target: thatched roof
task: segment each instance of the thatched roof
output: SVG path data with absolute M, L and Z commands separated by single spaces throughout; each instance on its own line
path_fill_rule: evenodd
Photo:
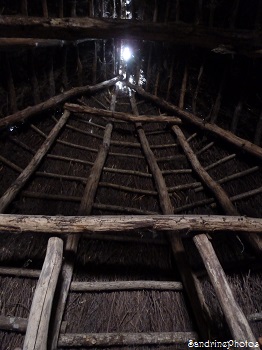
M 262 183 L 261 179 L 262 141 L 261 38 L 262 0 L 255 0 L 251 5 L 242 0 L 228 1 L 191 0 L 134 1 L 79 1 L 38 1 L 0 1 L 0 32 L 0 242 L 0 349 L 80 348 L 141 349 L 187 349 L 190 338 L 201 341 L 258 341 L 262 331 L 261 288 L 262 276 L 261 253 Z M 124 57 L 124 50 L 130 51 L 130 57 Z

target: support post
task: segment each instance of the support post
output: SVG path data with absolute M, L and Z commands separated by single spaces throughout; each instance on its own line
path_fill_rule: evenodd
M 23 350 L 46 350 L 47 348 L 48 331 L 51 312 L 55 290 L 62 263 L 63 255 L 63 243 L 62 239 L 55 237 L 49 239 L 47 249 L 45 260 L 42 269 L 34 295 L 30 311 L 26 333 L 24 343 Z

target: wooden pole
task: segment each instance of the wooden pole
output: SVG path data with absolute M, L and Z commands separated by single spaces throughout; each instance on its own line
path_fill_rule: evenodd
M 193 114 L 180 109 L 180 108 L 149 93 L 145 91 L 140 87 L 127 83 L 127 87 L 128 86 L 133 89 L 141 96 L 155 103 L 160 107 L 173 113 L 176 113 L 181 119 L 183 121 L 189 124 L 193 124 L 195 126 L 199 129 L 210 133 L 211 135 L 216 136 L 232 145 L 238 149 L 243 150 L 252 155 L 262 160 L 262 148 L 257 146 L 250 142 L 239 137 L 228 131 L 221 128 L 214 124 L 207 123 L 203 123 L 203 120 Z
M 112 86 L 120 79 L 117 77 L 110 80 L 92 86 L 88 86 L 74 88 L 58 95 L 43 102 L 35 106 L 31 106 L 26 108 L 25 109 L 8 116 L 4 118 L 0 119 L 0 128 L 12 124 L 23 121 L 32 116 L 47 110 L 53 108 L 62 103 L 72 98 L 83 94 L 87 94 L 96 92 L 103 89 Z
M 46 256 L 34 295 L 30 311 L 23 349 L 26 350 L 47 350 L 47 343 L 49 323 L 55 290 L 62 263 L 63 255 L 63 243 L 62 239 L 55 237 L 49 239 L 48 243 Z
M 189 299 L 198 328 L 203 339 L 209 336 L 207 320 L 209 315 L 202 292 L 200 288 L 199 282 L 190 267 L 188 261 L 181 238 L 172 232 L 171 231 L 168 235 L 176 262 L 182 279 L 185 290 Z M 136 127 L 143 151 L 155 182 L 157 192 L 158 190 L 160 206 L 164 215 L 169 215 L 173 214 L 174 209 L 171 202 L 165 181 L 157 163 L 156 159 L 150 147 L 143 129 L 140 123 L 136 123 Z M 135 115 L 139 115 L 134 97 L 131 95 L 130 100 L 133 112 Z
M 75 18 L 50 18 L 15 16 L 1 16 L 0 21 L 0 31 L 2 36 L 11 37 L 43 38 L 48 39 L 77 40 L 90 38 L 105 39 L 117 38 L 139 40 L 166 41 L 181 45 L 183 44 L 204 47 L 212 50 L 218 47 L 222 43 L 231 47 L 239 53 L 249 54 L 262 48 L 262 35 L 261 30 L 247 30 L 211 27 L 182 22 L 160 23 L 150 23 L 141 21 L 133 21 L 116 19 L 79 17 Z M 242 51 L 241 48 L 248 48 Z
M 36 105 L 40 103 L 40 98 L 38 81 L 37 79 L 35 67 L 35 51 L 33 50 L 32 49 L 29 53 L 29 58 L 31 73 L 31 81 L 33 93 L 34 100 L 34 104 Z
M 42 7 L 43 13 L 43 17 L 48 18 L 49 15 L 48 14 L 47 0 L 42 0 Z
M 22 15 L 27 16 L 28 16 L 28 11 L 27 0 L 20 0 L 20 4 L 21 10 Z
M 7 77 L 7 81 L 8 91 L 10 102 L 10 108 L 12 113 L 14 113 L 18 110 L 17 106 L 16 93 L 14 83 L 13 76 L 10 63 L 10 58 L 8 54 L 7 55 L 6 53 L 5 58 Z
M 179 103 L 179 108 L 182 109 L 183 109 L 184 105 L 184 100 L 186 92 L 187 80 L 188 74 L 188 70 L 187 63 L 185 66 L 183 78 L 182 83 L 180 96 Z
M 58 17 L 61 18 L 65 17 L 64 16 L 64 0 L 59 0 L 59 13 Z
M 165 123 L 167 122 L 179 124 L 182 122 L 179 118 L 167 116 L 147 116 L 143 115 L 135 116 L 134 115 L 122 112 L 114 112 L 86 106 L 81 106 L 76 104 L 66 103 L 65 106 L 66 109 L 72 112 L 81 113 L 91 114 L 97 116 L 111 118 L 118 120 L 122 120 L 132 122 L 150 122 Z
M 254 144 L 258 145 L 259 146 L 261 142 L 262 130 L 262 110 L 259 118 L 259 119 L 257 123 L 256 130 L 254 138 Z
M 212 245 L 205 234 L 200 234 L 193 238 L 196 245 L 201 256 L 209 276 L 211 282 L 213 286 L 220 304 L 225 316 L 228 325 L 232 335 L 236 341 L 240 341 L 240 343 L 244 339 L 255 344 L 257 340 L 256 339 L 253 333 L 243 312 L 237 303 L 232 292 L 228 282 L 226 276 L 214 251 Z
M 34 173 L 44 157 L 56 139 L 60 131 L 67 121 L 71 113 L 65 110 L 64 114 L 56 125 L 50 133 L 42 145 L 37 152 L 28 165 L 19 176 L 13 183 L 6 191 L 0 199 L 0 213 L 3 213 L 11 202 L 21 190 L 25 185 L 29 179 Z
M 49 56 L 49 61 L 48 76 L 50 92 L 50 97 L 51 99 L 54 95 L 55 97 L 55 81 L 54 76 L 53 61 L 53 57 L 54 51 L 51 51 L 50 55 Z
M 58 343 L 58 347 L 92 347 L 96 346 L 101 347 L 121 346 L 125 346 L 132 347 L 138 345 L 172 345 L 181 344 L 185 345 L 188 344 L 189 339 L 193 341 L 198 340 L 198 335 L 194 332 L 175 332 L 163 333 L 152 332 L 150 333 L 102 333 L 80 334 L 72 334 L 60 335 Z
M 75 235 L 71 234 L 67 236 L 65 251 L 65 256 L 66 258 L 61 271 L 61 284 L 58 298 L 57 305 L 53 319 L 52 335 L 51 340 L 51 349 L 57 349 L 57 344 L 66 302 L 72 278 L 75 258 L 78 246 L 80 235 Z M 98 152 L 97 157 L 91 169 L 86 185 L 78 212 L 78 216 L 89 216 L 91 213 L 103 167 L 108 154 L 113 126 L 110 122 L 105 129 L 103 141 Z

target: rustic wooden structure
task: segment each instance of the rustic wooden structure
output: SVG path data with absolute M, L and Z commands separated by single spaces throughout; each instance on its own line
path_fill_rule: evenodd
M 38 3 L 23 0 L 7 3 L 0 8 L 0 190 L 0 342 L 3 347 L 31 349 L 99 348 L 126 349 L 188 349 L 189 342 L 234 340 L 248 343 L 247 348 L 258 348 L 262 332 L 261 300 L 262 184 L 261 103 L 262 1 L 256 0 L 252 8 L 239 0 L 229 5 L 226 1 L 180 1 L 85 1 L 43 0 Z

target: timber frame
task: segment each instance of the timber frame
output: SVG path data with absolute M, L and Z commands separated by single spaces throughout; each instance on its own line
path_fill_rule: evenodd
M 8 266 L 9 260 L 0 268 L 0 278 L 25 278 L 36 281 L 28 318 L 1 313 L 0 331 L 23 334 L 23 350 L 71 348 L 165 346 L 186 348 L 189 340 L 200 341 L 217 339 L 212 302 L 205 289 L 202 277 L 207 277 L 210 290 L 224 322 L 223 327 L 236 342 L 247 341 L 250 348 L 257 348 L 262 340 L 252 322 L 262 322 L 262 311 L 247 312 L 238 300 L 216 242 L 221 237 L 238 242 L 257 265 L 262 252 L 262 214 L 250 215 L 250 201 L 262 200 L 261 166 L 262 156 L 262 114 L 255 102 L 251 122 L 256 118 L 256 128 L 250 133 L 238 132 L 242 114 L 245 107 L 244 88 L 239 92 L 230 115 L 230 124 L 226 118 L 221 125 L 219 119 L 228 76 L 228 57 L 239 57 L 251 67 L 261 57 L 262 47 L 262 0 L 257 1 L 257 14 L 251 29 L 236 27 L 240 1 L 235 0 L 228 26 L 224 27 L 219 20 L 215 26 L 215 8 L 210 5 L 207 16 L 202 0 L 196 1 L 193 19 L 188 22 L 181 0 L 165 1 L 165 12 L 157 0 L 151 10 L 144 1 L 139 8 L 122 1 L 112 1 L 113 18 L 106 18 L 108 2 L 101 1 L 97 7 L 95 1 L 89 0 L 83 8 L 74 1 L 59 0 L 54 8 L 45 0 L 41 1 L 41 16 L 31 15 L 27 0 L 21 0 L 19 9 L 15 15 L 6 14 L 0 15 L 0 58 L 5 64 L 6 106 L 1 109 L 0 130 L 4 146 L 0 152 L 1 171 L 7 172 L 0 198 L 0 239 L 41 239 L 45 240 L 45 256 L 39 268 Z M 113 293 L 131 293 L 152 293 L 182 295 L 188 306 L 192 329 L 169 331 L 108 331 L 113 311 L 112 302 L 106 332 L 70 331 L 70 298 L 81 293 Z M 74 278 L 83 240 L 106 244 L 147 245 L 169 250 L 175 270 L 169 279 L 98 280 Z M 209 58 L 221 54 L 226 55 L 215 92 L 210 99 L 213 105 L 208 114 L 205 100 L 199 97 L 206 88 L 203 84 Z M 28 58 L 29 83 L 32 90 L 30 104 L 19 91 L 17 73 L 23 75 L 12 62 L 22 58 Z M 121 55 L 125 44 L 133 45 L 134 53 L 131 63 L 126 63 Z M 42 83 L 37 70 L 43 62 L 43 51 L 47 56 L 44 75 L 48 88 Z M 190 65 L 199 52 L 204 52 L 194 68 Z M 192 260 L 200 260 L 202 269 L 196 269 Z M 17 149 L 23 154 L 22 161 L 14 155 Z M 120 321 L 120 325 L 128 318 L 129 310 Z M 247 178 L 248 185 L 238 187 Z M 128 13 L 133 13 L 133 20 L 127 18 Z M 51 203 L 42 209 L 40 203 Z M 210 161 L 213 149 L 216 155 Z

